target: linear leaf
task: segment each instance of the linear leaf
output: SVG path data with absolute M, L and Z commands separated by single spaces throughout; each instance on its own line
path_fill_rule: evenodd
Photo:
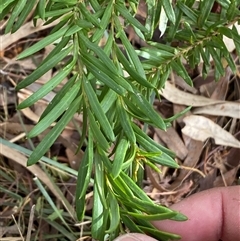
M 105 231 L 107 232 L 105 233 L 111 233 L 115 231 L 119 225 L 120 223 L 120 218 L 119 205 L 116 198 L 112 193 L 113 192 L 109 192 L 108 194 L 109 212 L 109 216 L 110 222 L 109 229 Z
M 89 123 L 94 137 L 97 143 L 97 145 L 98 145 L 105 151 L 107 151 L 109 148 L 109 146 L 108 142 L 102 133 L 100 129 L 100 128 L 96 122 L 96 121 L 91 111 L 88 108 L 88 113 Z
M 38 135 L 46 129 L 59 117 L 60 117 L 67 108 L 71 108 L 70 106 L 78 93 L 80 88 L 80 83 L 78 82 L 76 82 L 70 90 L 71 91 L 67 92 L 65 96 L 61 99 L 59 103 L 55 105 L 55 107 L 48 113 L 49 114 L 42 119 L 41 119 L 39 123 L 29 132 L 28 137 L 32 138 L 33 137 Z
M 102 37 L 109 23 L 110 18 L 112 13 L 112 8 L 113 0 L 109 1 L 108 0 L 108 4 L 105 10 L 102 19 L 101 17 L 101 21 L 100 24 L 101 28 L 98 28 L 94 33 L 92 38 L 92 42 L 98 42 Z
M 216 0 L 205 0 L 200 2 L 200 8 L 201 14 L 199 14 L 198 21 L 198 25 L 199 27 L 203 27 L 208 18 L 209 15 L 212 9 L 213 5 L 215 1 Z
M 80 2 L 78 5 L 80 9 L 82 14 L 83 14 L 86 19 L 94 25 L 100 28 L 102 28 L 100 24 L 98 19 L 92 14 L 90 13 L 84 5 L 84 4 Z
M 45 19 L 45 12 L 46 0 L 39 0 L 37 7 L 37 11 L 40 18 L 43 20 Z
M 5 0 L 5 1 L 1 3 L 0 8 L 0 15 L 3 11 L 3 10 L 9 6 L 10 6 L 11 3 L 17 0 Z
M 171 66 L 174 71 L 181 77 L 183 78 L 188 85 L 193 86 L 192 80 L 187 72 L 180 59 L 179 58 L 174 61 L 171 61 Z
M 119 142 L 117 145 L 116 150 L 114 157 L 112 169 L 112 173 L 111 173 L 114 179 L 119 175 L 122 169 L 122 166 L 128 149 L 129 143 L 126 138 L 123 137 Z
M 96 187 L 96 183 L 94 183 L 94 193 L 93 208 L 92 221 L 91 234 L 92 238 L 96 239 L 97 240 L 104 240 L 106 223 L 107 220 L 108 210 L 104 209 L 104 208 L 100 199 L 99 195 L 100 195 L 98 190 Z
M 152 85 L 136 71 L 123 54 L 122 52 L 116 44 L 115 47 L 115 48 L 118 59 L 121 63 L 130 76 L 136 81 L 142 85 L 150 88 L 154 88 L 154 86 Z
M 88 187 L 91 176 L 93 165 L 93 140 L 92 136 L 91 129 L 89 129 L 88 136 L 88 144 L 86 149 L 82 160 L 81 161 L 78 171 L 77 185 L 76 194 L 76 199 L 79 199 L 84 198 L 85 195 Z
M 105 184 L 105 169 L 104 164 L 101 159 L 99 155 L 95 155 L 94 158 L 95 169 L 94 172 L 95 172 L 95 176 L 94 183 L 97 185 L 93 186 L 98 189 L 99 197 L 103 207 L 105 208 L 103 209 L 107 209 L 108 207 L 105 195 L 106 191 L 107 192 Z
M 177 215 L 177 212 L 166 213 L 156 214 L 148 215 L 142 214 L 131 212 L 126 211 L 122 212 L 127 215 L 129 215 L 137 219 L 150 220 L 148 221 L 161 220 L 169 219 Z
M 61 83 L 64 78 L 70 73 L 75 63 L 73 62 L 61 70 L 51 79 L 44 85 L 30 96 L 30 97 L 26 99 L 18 105 L 18 108 L 21 109 L 28 107 L 32 105 L 43 97 L 45 96 L 52 90 L 60 83 Z
M 116 102 L 116 109 L 118 114 L 119 120 L 120 123 L 122 127 L 125 134 L 132 143 L 136 143 L 136 139 L 135 134 L 133 130 L 131 125 L 131 121 L 126 111 L 123 106 L 123 103 L 119 97 L 118 100 Z
M 171 2 L 173 1 L 169 0 L 162 0 L 162 5 L 164 9 L 165 13 L 170 21 L 173 23 L 171 24 L 175 24 L 176 20 L 174 11 L 173 10 Z
M 16 19 L 19 15 L 25 6 L 27 1 L 28 0 L 18 0 L 15 6 L 10 15 L 10 17 L 5 28 L 5 34 L 7 34 L 11 29 Z M 1 4 L 2 6 L 2 3 Z
M 17 21 L 15 23 L 12 28 L 12 33 L 16 32 L 23 24 L 27 17 L 34 7 L 34 5 L 37 3 L 34 1 L 28 1 L 24 8 L 23 7 L 23 11 L 20 14 Z
M 61 133 L 65 127 L 68 122 L 70 121 L 73 116 L 77 111 L 79 107 L 79 105 L 81 101 L 81 96 L 74 100 L 74 101 L 71 106 L 72 107 L 68 109 L 62 117 L 57 123 L 47 134 L 33 152 L 30 156 L 27 162 L 28 167 L 29 166 L 35 164 L 48 150 Z
M 166 126 L 163 120 L 159 114 L 153 109 L 153 107 L 145 98 L 141 93 L 136 91 L 133 95 L 133 93 L 129 93 L 130 96 L 132 100 L 137 106 L 145 115 L 147 117 L 159 128 L 163 130 L 166 130 Z
M 28 76 L 16 86 L 16 89 L 19 90 L 31 84 L 46 73 L 48 71 L 54 67 L 65 57 L 69 54 L 72 49 L 72 46 L 71 46 L 66 49 L 63 50 L 50 59 L 38 68 L 35 70 Z
M 39 121 L 45 117 L 61 100 L 71 88 L 75 81 L 78 76 L 76 73 L 75 75 L 70 78 L 67 82 L 55 96 L 44 111 L 41 116 L 39 120 Z
M 32 46 L 28 48 L 18 55 L 18 60 L 29 56 L 33 54 L 42 49 L 48 45 L 52 44 L 53 42 L 62 37 L 63 37 L 64 33 L 68 30 L 69 26 L 65 27 L 64 27 L 55 32 L 41 40 Z
M 128 9 L 123 6 L 119 4 L 115 4 L 115 7 L 117 11 L 119 11 L 122 16 L 126 19 L 127 19 L 129 23 L 133 25 L 137 28 L 144 32 L 148 32 L 148 30 L 135 18 L 129 13 Z
M 88 102 L 89 102 L 93 112 L 96 118 L 99 123 L 105 134 L 109 139 L 109 140 L 113 141 L 115 140 L 115 136 L 113 132 L 112 128 L 105 114 L 102 109 L 95 92 L 94 92 L 90 82 L 85 79 L 83 79 L 83 83 L 85 94 L 86 94 L 88 98 Z
M 216 71 L 221 75 L 219 76 L 223 76 L 225 72 L 222 64 L 220 55 L 218 53 L 213 47 L 209 46 L 207 46 L 207 48 L 213 59 L 216 67 L 215 71 Z
M 165 153 L 171 157 L 175 158 L 175 154 L 167 148 L 163 146 L 162 146 L 156 142 L 152 139 L 136 125 L 132 123 L 132 126 L 136 134 L 137 134 L 147 141 L 148 141 L 148 145 L 151 150 L 152 148 L 152 152 L 158 152 L 159 150 L 163 152 L 164 153 Z
M 106 74 L 97 68 L 95 64 L 91 62 L 87 59 L 83 57 L 82 59 L 84 63 L 88 69 L 97 79 L 105 84 L 110 88 L 117 93 L 117 94 L 122 95 L 125 93 L 125 90 L 120 86 L 112 79 Z

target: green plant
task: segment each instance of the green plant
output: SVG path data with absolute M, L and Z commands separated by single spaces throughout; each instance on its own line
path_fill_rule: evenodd
M 33 72 L 17 85 L 16 90 L 24 88 L 34 82 L 61 61 L 65 63 L 64 67 L 38 91 L 18 105 L 19 109 L 29 107 L 52 90 L 67 77 L 68 81 L 52 101 L 43 113 L 38 124 L 30 132 L 28 138 L 36 136 L 48 128 L 53 122 L 57 122 L 30 156 L 28 160 L 28 165 L 34 164 L 44 155 L 60 134 L 76 112 L 83 115 L 82 137 L 78 148 L 87 143 L 85 153 L 78 174 L 76 201 L 76 212 L 79 220 L 84 219 L 85 207 L 85 197 L 92 173 L 94 170 L 94 205 L 92 219 L 92 237 L 99 240 L 107 238 L 111 240 L 127 227 L 132 231 L 145 232 L 161 240 L 176 239 L 180 236 L 162 232 L 155 229 L 149 221 L 161 219 L 186 220 L 185 216 L 162 206 L 154 204 L 141 188 L 143 177 L 143 166 L 147 165 L 157 171 L 156 163 L 178 169 L 178 165 L 174 160 L 174 153 L 153 141 L 144 131 L 149 124 L 165 131 L 172 121 L 189 109 L 170 119 L 164 119 L 155 112 L 152 105 L 154 99 L 167 80 L 173 70 L 192 86 L 192 81 L 182 61 L 183 58 L 193 69 L 203 59 L 202 75 L 206 76 L 210 67 L 210 56 L 214 60 L 216 80 L 224 74 L 223 58 L 235 72 L 235 64 L 223 40 L 223 36 L 233 39 L 238 55 L 240 51 L 239 35 L 234 24 L 239 22 L 239 0 L 228 1 L 222 0 L 217 1 L 209 0 L 196 1 L 190 0 L 179 0 L 175 3 L 169 0 L 157 1 L 158 0 L 147 1 L 147 17 L 144 26 L 135 17 L 139 1 L 112 1 L 91 0 L 87 1 L 69 0 L 5 0 L 0 7 L 1 20 L 11 11 L 4 33 L 18 31 L 34 7 L 34 22 L 41 18 L 46 24 L 59 20 L 49 35 L 24 51 L 17 57 L 21 59 L 34 54 L 48 45 L 54 43 L 55 47 L 52 51 Z M 148 46 L 136 51 L 131 44 L 124 30 L 127 25 L 132 26 L 138 36 L 149 44 Z M 162 43 L 151 42 L 154 31 L 158 26 L 163 34 Z M 136 123 L 137 119 L 146 125 L 143 131 Z M 215 3 L 221 9 L 218 13 L 212 10 Z M 104 36 L 107 43 L 101 47 L 100 42 Z M 119 21 L 121 16 L 125 22 Z M 178 47 L 172 47 L 175 42 Z M 140 55 L 144 60 L 140 61 Z

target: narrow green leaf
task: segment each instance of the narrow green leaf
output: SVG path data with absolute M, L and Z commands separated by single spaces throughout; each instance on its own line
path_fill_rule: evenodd
M 112 128 L 105 114 L 102 109 L 95 92 L 94 91 L 89 81 L 85 79 L 83 79 L 83 83 L 85 94 L 87 95 L 88 101 L 96 118 L 108 139 L 113 142 L 115 140 L 115 136 L 113 132 Z
M 122 52 L 117 45 L 114 46 L 115 48 L 118 59 L 121 63 L 130 76 L 136 81 L 142 85 L 150 88 L 154 88 L 154 86 L 152 85 L 136 71 L 135 71 L 133 67 L 126 58 L 123 54 Z
M 164 152 L 161 152 L 163 153 L 157 156 L 149 156 L 148 159 L 158 164 L 171 167 L 172 168 L 177 168 L 179 167 L 177 163 L 173 160 L 173 158 Z M 147 140 L 140 135 L 135 133 L 137 141 L 146 151 L 153 152 L 157 152 L 159 151 L 158 148 L 153 145 L 151 145 L 152 143 Z
M 102 28 L 99 21 L 94 15 L 90 13 L 91 12 L 87 10 L 86 6 L 84 6 L 84 5 L 81 1 L 78 5 L 79 8 L 81 12 L 87 20 L 93 24 L 94 25 L 100 28 Z
M 134 233 L 145 233 L 137 226 L 139 225 L 135 225 L 137 224 L 131 220 L 133 219 L 130 219 L 127 215 L 121 214 L 121 218 L 123 222 L 130 231 Z
M 86 149 L 82 160 L 81 161 L 78 171 L 76 194 L 76 198 L 77 200 L 83 198 L 85 199 L 85 195 L 89 184 L 92 172 L 93 164 L 93 160 L 94 156 L 93 151 L 93 140 L 92 136 L 91 129 L 89 129 L 88 136 L 88 144 Z
M 95 155 L 94 158 L 94 164 L 95 168 L 94 172 L 95 174 L 94 185 L 95 183 L 94 187 L 98 189 L 98 192 L 100 200 L 104 209 L 108 209 L 107 201 L 106 200 L 105 193 L 107 193 L 106 187 L 105 184 L 105 169 L 104 164 L 101 159 L 99 155 Z
M 127 151 L 128 151 L 129 143 L 126 138 L 123 137 L 117 145 L 116 151 L 114 157 L 112 169 L 112 175 L 114 179 L 119 175 L 122 169 L 122 167 Z
M 186 108 L 180 112 L 169 118 L 163 120 L 167 123 L 168 121 L 169 123 L 172 122 L 185 114 L 189 111 L 191 111 L 189 110 L 193 107 L 191 106 L 190 106 Z
M 108 196 L 109 210 L 109 214 L 110 224 L 108 230 L 106 230 L 106 233 L 111 233 L 115 231 L 119 225 L 120 223 L 120 216 L 119 205 L 116 198 L 112 193 L 113 192 L 108 192 Z
M 45 17 L 47 18 L 54 17 L 62 16 L 67 13 L 69 13 L 74 9 L 72 8 L 65 8 L 63 9 L 59 9 L 50 11 L 46 11 L 45 13 Z
M 177 58 L 175 61 L 171 61 L 171 63 L 170 63 L 172 68 L 179 76 L 183 78 L 188 85 L 193 86 L 192 80 L 191 79 L 185 68 L 182 63 L 180 59 L 181 58 Z
M 70 121 L 73 116 L 77 111 L 79 107 L 81 100 L 81 96 L 74 100 L 74 101 L 71 106 L 71 108 L 68 108 L 68 109 L 62 117 L 57 123 L 46 135 L 41 142 L 36 148 L 30 156 L 27 162 L 28 167 L 29 166 L 35 164 L 48 150 L 54 142 L 58 137 L 65 127 L 68 122 Z
M 100 10 L 101 8 L 101 7 L 97 0 L 90 0 L 89 3 L 90 1 L 91 5 L 95 11 L 96 12 Z
M 84 198 L 78 199 L 76 199 L 76 211 L 78 220 L 81 221 L 84 219 L 84 216 L 86 208 L 85 194 L 84 193 Z
M 118 33 L 119 38 L 121 39 L 122 43 L 124 46 L 126 50 L 129 57 L 138 73 L 140 75 L 144 78 L 146 79 L 145 71 L 144 70 L 140 60 L 139 59 L 138 55 L 136 54 L 135 50 L 130 42 L 126 36 L 126 35 L 121 26 L 119 19 L 115 17 L 115 19 L 114 17 L 115 23 L 119 32 Z
M 12 1 L 13 2 L 17 0 L 6 0 L 2 2 L 0 6 L 0 15 L 1 15 L 4 9 L 11 5 Z
M 5 34 L 9 33 L 16 19 L 24 8 L 26 4 L 27 0 L 18 0 L 15 6 L 10 15 L 10 17 L 7 22 L 7 24 L 5 28 Z M 1 4 L 2 6 L 2 3 Z
M 237 5 L 236 0 L 231 0 L 229 6 L 229 8 L 227 10 L 227 19 L 229 20 L 233 19 L 237 8 Z M 239 5 L 238 8 L 239 10 Z
M 84 57 L 82 57 L 82 59 L 88 70 L 100 81 L 105 84 L 114 91 L 118 94 L 120 95 L 124 95 L 125 94 L 125 90 L 120 86 L 112 79 L 108 75 L 103 72 L 98 68 L 96 66 L 97 62 L 95 62 L 95 64 L 91 62 L 87 59 Z M 99 65 L 99 62 L 98 63 Z
M 32 105 L 43 97 L 45 96 L 57 86 L 58 86 L 58 84 L 62 82 L 63 79 L 67 77 L 67 76 L 71 71 L 75 63 L 73 62 L 71 62 L 71 63 L 61 70 L 51 79 L 44 85 L 30 96 L 18 105 L 18 109 L 22 109 L 28 107 Z
M 163 120 L 159 114 L 153 109 L 153 107 L 145 98 L 141 93 L 136 91 L 133 95 L 133 93 L 129 93 L 130 96 L 132 100 L 137 106 L 146 116 L 147 117 L 159 128 L 163 130 L 166 130 L 166 126 Z
M 45 18 L 45 14 L 46 0 L 39 0 L 37 7 L 37 11 L 39 16 L 43 21 Z
M 106 139 L 102 133 L 100 129 L 100 128 L 96 122 L 96 121 L 91 111 L 88 108 L 88 116 L 91 129 L 94 137 L 97 143 L 97 145 L 98 145 L 105 151 L 107 151 L 109 149 L 109 145 Z
M 108 0 L 107 6 L 101 19 L 100 26 L 102 27 L 97 29 L 96 30 L 93 35 L 92 38 L 92 42 L 99 42 L 99 41 L 102 37 L 107 28 L 108 25 L 110 21 L 110 19 L 112 12 L 112 8 L 113 0 L 109 1 Z
M 127 90 L 131 92 L 133 92 L 132 86 L 121 76 L 118 73 L 118 72 L 117 68 L 115 72 L 110 71 L 109 69 L 103 62 L 96 58 L 91 55 L 87 54 L 81 54 L 85 57 L 83 58 L 89 61 L 89 63 L 92 63 L 95 67 L 96 68 L 103 73 L 103 72 L 110 78 L 120 86 L 118 87 L 122 87 Z
M 190 8 L 182 2 L 181 1 L 177 1 L 177 5 L 181 10 L 189 19 L 193 21 L 193 23 L 197 24 L 198 15 Z
M 50 59 L 38 68 L 35 70 L 28 76 L 16 86 L 16 90 L 19 90 L 31 84 L 42 76 L 48 71 L 54 67 L 65 57 L 69 54 L 72 49 L 72 46 L 71 46 L 66 49 L 62 50 L 62 51 L 55 55 L 55 57 Z
M 66 47 L 69 42 L 71 38 L 70 36 L 66 37 L 63 37 L 61 40 L 47 56 L 46 56 L 38 67 L 39 67 L 45 63 L 46 62 L 53 58 Z M 76 62 L 76 59 L 75 60 Z
M 150 228 L 143 226 L 138 226 L 142 231 L 148 234 L 151 234 L 151 236 L 157 238 L 159 240 L 177 240 L 181 239 L 181 236 L 180 236 L 176 234 L 166 232 L 162 231 L 159 230 L 155 228 L 153 229 L 154 228 Z
M 162 0 L 162 5 L 164 9 L 165 13 L 170 21 L 173 23 L 171 24 L 175 24 L 176 21 L 175 14 L 173 10 L 171 0 Z
M 36 1 L 28 1 L 27 3 L 20 14 L 17 21 L 15 23 L 12 28 L 12 33 L 16 32 L 23 24 L 27 17 L 34 7 L 34 6 L 36 3 Z
M 111 59 L 107 56 L 103 49 L 101 48 L 97 45 L 89 41 L 84 35 L 80 34 L 79 35 L 81 39 L 86 45 L 89 49 L 90 49 L 101 59 L 103 64 L 113 73 L 116 74 L 118 72 L 116 67 L 113 63 Z
M 215 1 L 216 0 L 205 0 L 200 2 L 200 13 L 198 18 L 198 22 L 197 23 L 200 28 L 202 28 L 208 19 L 208 17 L 212 9 L 213 5 Z
M 94 193 L 93 208 L 92 221 L 91 234 L 92 238 L 96 239 L 97 240 L 104 240 L 106 224 L 108 214 L 108 210 L 104 209 L 104 208 L 100 199 L 100 195 L 95 182 L 94 185 Z
M 114 7 L 115 7 L 117 11 L 119 11 L 122 16 L 127 20 L 128 20 L 129 23 L 133 25 L 137 28 L 144 32 L 148 32 L 148 30 L 135 18 L 129 13 L 128 9 L 123 6 L 119 4 L 115 4 Z
M 39 120 L 40 121 L 56 106 L 71 88 L 75 81 L 78 76 L 76 73 L 75 75 L 70 78 L 67 82 L 55 96 L 44 111 L 41 116 Z
M 131 125 L 131 121 L 123 105 L 124 105 L 123 101 L 121 101 L 120 96 L 116 102 L 116 110 L 118 114 L 119 120 L 120 123 L 122 127 L 124 132 L 129 140 L 130 141 L 135 144 L 136 142 L 136 138 L 133 130 Z
M 121 172 L 121 174 L 120 174 L 122 179 L 124 180 L 127 185 L 132 191 L 135 195 L 137 197 L 144 201 L 148 202 L 152 202 L 152 200 L 147 196 L 146 192 L 142 189 L 134 182 L 132 178 L 128 177 L 130 176 L 125 173 L 126 172 Z
M 114 191 L 117 195 L 125 200 L 126 199 L 130 199 L 134 198 L 134 195 L 132 191 L 127 185 L 125 181 L 126 180 L 123 180 L 121 176 L 116 177 L 118 178 L 113 179 L 112 175 L 110 173 L 108 176 L 109 183 L 110 182 L 112 187 Z
M 223 76 L 225 72 L 225 71 L 222 64 L 220 55 L 218 53 L 213 47 L 209 46 L 207 46 L 207 48 L 209 51 L 209 52 L 211 55 L 214 61 L 215 67 L 217 68 L 214 70 L 220 74 L 220 76 Z
M 172 210 L 160 205 L 158 205 L 152 202 L 148 201 L 144 201 L 140 199 L 135 197 L 131 198 L 125 199 L 121 197 L 119 197 L 119 198 L 123 204 L 130 208 L 132 208 L 143 212 L 149 215 L 152 215 L 158 213 L 169 213 L 173 212 Z
M 23 51 L 22 53 L 18 55 L 18 60 L 29 56 L 33 54 L 42 49 L 48 45 L 52 44 L 53 42 L 62 37 L 63 37 L 64 34 L 68 29 L 70 27 L 66 26 L 68 27 L 64 27 L 48 36 L 44 38 L 32 46 Z
M 102 109 L 104 113 L 107 113 L 109 110 L 111 106 L 113 106 L 114 103 L 117 98 L 117 96 L 116 92 L 112 91 L 114 90 L 108 89 L 108 92 L 104 94 L 104 97 L 100 104 Z
M 54 108 L 48 113 L 49 114 L 42 119 L 41 119 L 39 123 L 29 132 L 28 137 L 32 138 L 33 137 L 38 135 L 46 129 L 58 118 L 63 114 L 66 109 L 70 107 L 73 101 L 77 95 L 79 91 L 80 87 L 80 83 L 78 82 L 76 82 L 70 90 L 71 91 L 67 92 L 65 96 L 60 100 L 58 104 L 56 104 Z
M 175 157 L 175 154 L 167 148 L 163 146 L 162 146 L 156 142 L 152 139 L 136 125 L 132 123 L 133 130 L 134 130 L 136 134 L 137 134 L 147 141 L 148 142 L 147 146 L 149 146 L 149 149 L 152 149 L 152 152 L 158 152 L 159 150 L 163 152 L 161 153 L 166 153 L 168 155 L 172 157 Z
M 152 221 L 162 220 L 169 219 L 175 216 L 176 216 L 177 212 L 164 213 L 158 214 L 147 215 L 138 213 L 131 212 L 125 211 L 123 211 L 124 214 L 129 215 L 137 219 L 140 219 Z

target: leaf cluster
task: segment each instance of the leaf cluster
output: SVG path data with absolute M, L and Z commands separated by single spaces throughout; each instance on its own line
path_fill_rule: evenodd
M 20 104 L 17 108 L 21 109 L 31 106 L 55 88 L 67 77 L 68 81 L 44 111 L 39 121 L 29 134 L 29 138 L 36 136 L 54 124 L 52 128 L 30 156 L 27 165 L 33 165 L 44 155 L 76 113 L 83 114 L 83 124 L 79 149 L 86 142 L 87 146 L 78 174 L 76 201 L 77 216 L 80 220 L 84 218 L 85 208 L 85 198 L 91 175 L 94 170 L 94 205 L 92 221 L 92 237 L 103 241 L 107 234 L 111 240 L 127 227 L 132 231 L 146 233 L 163 241 L 180 237 L 157 230 L 151 225 L 150 220 L 162 219 L 185 220 L 185 216 L 153 203 L 140 187 L 143 179 L 142 171 L 145 164 L 158 171 L 157 164 L 178 168 L 171 151 L 153 141 L 144 131 L 137 126 L 137 121 L 165 130 L 170 124 L 170 120 L 162 118 L 153 108 L 152 102 L 159 89 L 163 88 L 172 70 L 192 86 L 192 81 L 183 63 L 183 58 L 193 69 L 203 59 L 203 76 L 207 76 L 210 66 L 210 58 L 214 59 L 216 80 L 224 73 L 223 58 L 235 72 L 235 65 L 223 40 L 223 36 L 233 39 L 238 53 L 240 53 L 240 39 L 235 24 L 240 20 L 239 9 L 239 0 L 227 1 L 203 0 L 199 2 L 191 0 L 180 0 L 175 3 L 169 0 L 157 1 L 159 0 L 147 1 L 147 17 L 144 25 L 135 18 L 139 0 L 115 1 L 91 0 L 87 1 L 69 0 L 6 0 L 0 7 L 0 20 L 10 12 L 11 14 L 5 29 L 5 33 L 18 31 L 34 7 L 34 23 L 42 19 L 46 25 L 58 19 L 58 22 L 49 35 L 24 51 L 17 58 L 21 59 L 33 55 L 50 44 L 55 44 L 55 48 L 49 54 L 33 72 L 17 85 L 16 90 L 24 88 L 34 82 L 48 71 L 63 61 L 66 65 L 43 86 Z M 124 30 L 128 26 L 132 26 L 138 36 L 149 44 L 148 46 L 136 51 L 130 42 Z M 150 41 L 157 26 L 164 32 L 163 43 L 158 43 Z M 215 1 L 221 7 L 220 13 L 212 11 Z M 101 42 L 104 38 L 106 42 L 103 47 Z M 171 120 L 179 116 L 174 116 Z

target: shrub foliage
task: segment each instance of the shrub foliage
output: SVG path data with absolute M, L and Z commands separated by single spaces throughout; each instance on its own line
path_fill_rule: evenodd
M 140 0 L 119 1 L 91 0 L 87 1 L 71 0 L 5 0 L 0 7 L 0 18 L 2 19 L 10 13 L 5 29 L 5 33 L 18 31 L 34 8 L 33 20 L 36 25 L 40 18 L 46 25 L 57 20 L 49 35 L 27 49 L 19 55 L 18 60 L 34 54 L 51 43 L 56 46 L 33 72 L 17 85 L 16 90 L 24 88 L 37 80 L 49 70 L 64 61 L 64 67 L 42 87 L 25 100 L 17 108 L 22 109 L 30 106 L 50 92 L 67 77 L 68 81 L 44 111 L 39 121 L 29 134 L 29 138 L 36 136 L 48 128 L 54 121 L 56 123 L 37 147 L 28 160 L 28 165 L 34 164 L 44 155 L 76 113 L 83 114 L 83 121 L 79 148 L 87 142 L 85 153 L 78 174 L 76 198 L 76 214 L 79 220 L 85 219 L 85 196 L 94 170 L 94 204 L 92 218 L 92 237 L 99 240 L 112 239 L 127 228 L 134 232 L 147 233 L 160 240 L 176 239 L 180 236 L 156 230 L 149 221 L 162 219 L 185 220 L 185 216 L 162 206 L 154 204 L 141 188 L 143 177 L 143 167 L 147 165 L 158 171 L 157 164 L 178 168 L 178 164 L 174 160 L 174 153 L 150 139 L 145 132 L 148 125 L 165 130 L 170 124 L 169 119 L 162 118 L 154 109 L 152 103 L 158 92 L 164 85 L 173 70 L 191 86 L 192 82 L 183 62 L 193 68 L 203 61 L 202 75 L 206 76 L 210 68 L 210 58 L 214 60 L 216 80 L 223 75 L 226 62 L 234 72 L 235 64 L 223 40 L 224 35 L 233 40 L 238 54 L 240 53 L 240 40 L 236 25 L 240 21 L 239 6 L 240 0 L 202 0 L 198 1 L 190 0 L 151 0 L 145 1 L 147 8 L 145 23 L 139 22 L 135 17 Z M 136 51 L 128 39 L 125 29 L 128 25 L 132 27 L 140 38 L 148 44 Z M 152 41 L 154 32 L 158 27 L 161 32 L 161 41 L 157 42 Z M 137 121 L 144 123 L 144 129 L 138 128 Z

